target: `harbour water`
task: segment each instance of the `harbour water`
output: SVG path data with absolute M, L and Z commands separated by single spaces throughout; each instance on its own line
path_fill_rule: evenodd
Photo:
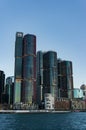
M 33 113 L 35 114 L 31 113 L 27 114 L 28 113 L 16 114 L 0 114 L 0 130 L 86 130 L 86 112 L 71 112 L 69 113 Z

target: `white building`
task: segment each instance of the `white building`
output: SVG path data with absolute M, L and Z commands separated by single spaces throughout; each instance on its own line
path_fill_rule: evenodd
M 45 95 L 45 109 L 48 110 L 53 110 L 54 108 L 54 97 L 51 95 L 53 94 L 47 93 Z

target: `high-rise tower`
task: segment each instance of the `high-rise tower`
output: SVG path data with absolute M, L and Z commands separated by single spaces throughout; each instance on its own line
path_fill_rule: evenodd
M 24 36 L 23 43 L 23 72 L 22 70 L 23 74 L 22 72 L 23 76 L 23 80 L 22 89 L 21 95 L 22 94 L 21 98 L 22 102 L 31 103 L 36 101 L 36 36 L 28 34 Z
M 36 101 L 36 36 L 34 35 L 28 34 L 23 37 L 23 33 L 17 33 L 16 36 L 15 54 L 15 90 L 14 103 L 18 102 L 29 103 L 31 104 L 32 103 Z M 18 51 L 20 52 L 17 52 Z
M 43 52 L 42 51 L 38 51 L 37 54 L 37 59 L 36 57 L 37 61 L 37 103 L 40 104 L 41 104 L 41 103 L 43 100 Z
M 59 92 L 58 90 L 59 94 L 59 97 L 72 98 L 73 98 L 73 78 L 72 73 L 73 75 L 72 66 L 72 62 L 70 61 L 66 61 L 58 60 L 58 84 Z
M 23 65 L 22 67 L 23 63 L 22 65 L 23 53 L 23 33 L 21 32 L 17 32 L 16 34 L 15 49 L 15 80 L 14 95 L 14 103 L 19 102 L 21 102 L 21 89 L 23 77 L 22 78 L 22 73 Z
M 44 105 L 40 103 L 44 103 L 45 95 L 46 93 L 47 95 L 47 93 L 52 95 L 52 98 L 53 96 L 55 100 L 57 97 L 57 93 L 58 89 L 57 84 L 58 86 L 57 71 L 57 53 L 53 51 L 44 52 L 40 51 L 38 51 L 37 54 L 37 103 L 40 105 Z
M 58 97 L 57 96 L 57 53 L 53 51 L 49 51 L 43 54 L 43 89 L 44 93 L 43 91 L 44 95 L 46 93 L 51 93 L 54 98 Z

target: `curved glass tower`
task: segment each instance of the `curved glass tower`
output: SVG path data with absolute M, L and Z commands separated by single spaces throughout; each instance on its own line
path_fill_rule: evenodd
M 14 103 L 19 102 L 21 102 L 21 93 L 22 79 L 22 70 L 23 66 L 22 65 L 23 51 L 23 33 L 21 32 L 17 32 L 16 34 L 15 49 L 15 80 L 14 95 Z
M 57 95 L 57 53 L 53 51 L 49 51 L 45 53 L 44 52 L 43 59 L 43 89 L 44 93 L 51 93 L 53 97 L 55 97 L 56 99 Z
M 35 91 L 36 87 L 36 36 L 34 35 L 28 34 L 23 37 L 23 33 L 17 33 L 16 35 L 15 52 L 15 90 L 14 103 L 19 102 L 21 102 L 31 104 L 34 102 L 35 102 L 36 98 L 36 89 Z
M 73 75 L 72 77 L 73 73 L 72 66 L 72 62 L 70 61 L 65 61 L 59 60 L 58 63 L 58 71 L 59 69 L 58 76 L 58 83 L 59 93 L 59 97 L 72 98 L 73 98 Z
M 24 36 L 23 43 L 23 78 L 22 93 L 22 97 L 21 95 L 22 99 L 22 102 L 29 103 L 35 102 L 36 94 L 35 95 L 36 89 L 35 91 L 36 87 L 36 36 L 28 34 Z

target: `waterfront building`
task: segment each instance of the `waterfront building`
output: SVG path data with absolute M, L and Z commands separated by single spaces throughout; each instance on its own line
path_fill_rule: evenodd
M 58 86 L 59 92 L 58 90 L 59 94 L 58 92 L 59 96 L 60 97 L 69 98 L 73 98 L 73 78 L 72 74 L 73 76 L 72 66 L 72 62 L 70 61 L 66 61 L 58 60 Z
M 37 93 L 37 103 L 40 105 L 42 103 L 43 99 L 43 52 L 42 51 L 38 51 L 37 54 L 37 59 L 36 57 L 37 63 L 37 91 L 36 89 Z
M 57 77 L 57 53 L 53 51 L 47 51 L 49 52 L 45 52 L 43 55 L 43 94 L 48 93 L 52 94 L 52 95 L 55 99 L 57 96 L 57 82 L 58 84 L 57 80 L 58 82 Z
M 83 97 L 86 101 L 86 85 L 84 84 L 83 83 L 80 87 L 80 88 L 83 92 Z
M 78 88 L 74 88 L 73 91 L 74 98 L 83 98 L 85 96 L 83 94 L 83 90 Z
M 36 36 L 34 35 L 28 34 L 24 36 L 23 41 L 23 74 L 22 72 L 23 78 L 23 82 L 21 92 L 21 98 L 22 102 L 27 103 L 31 103 L 36 102 Z
M 51 93 L 45 93 L 45 97 L 44 95 L 45 101 L 44 99 L 45 105 L 45 109 L 48 110 L 53 110 L 54 108 L 54 98 Z
M 75 98 L 71 100 L 71 109 L 74 111 L 79 111 L 77 110 L 82 111 L 86 111 L 86 102 L 83 100 L 79 98 Z
M 5 76 L 4 71 L 0 70 L 0 105 L 2 102 L 2 93 L 4 93 L 5 80 Z
M 8 96 L 8 104 L 11 105 L 13 104 L 14 92 L 14 76 L 9 76 L 11 77 L 7 77 L 6 80 L 6 88 L 5 92 Z
M 19 32 L 16 33 L 15 51 L 15 79 L 14 96 L 14 103 L 21 102 L 31 104 L 36 101 L 36 36 L 34 35 L 28 34 L 24 36 L 23 37 L 23 33 Z
M 70 99 L 66 98 L 63 98 L 59 97 L 61 98 L 58 97 L 56 101 L 55 99 L 55 105 L 54 103 L 55 109 L 55 110 L 59 111 L 62 110 L 60 111 L 64 110 L 62 111 L 69 110 L 71 109 L 71 103 Z
M 15 75 L 14 80 L 15 80 L 14 83 L 15 81 L 14 88 L 14 103 L 19 102 L 21 102 L 21 89 L 23 77 L 22 76 L 22 70 L 23 66 L 22 66 L 23 52 L 23 33 L 21 32 L 17 32 L 16 34 L 15 49 L 15 70 L 14 77 Z
M 57 84 L 58 86 L 57 82 L 58 84 L 57 73 L 57 53 L 53 51 L 41 52 L 43 51 L 38 51 L 37 54 L 37 102 L 40 106 L 41 104 L 41 108 L 44 104 L 45 97 L 45 93 L 49 93 L 55 98 L 57 98 Z

